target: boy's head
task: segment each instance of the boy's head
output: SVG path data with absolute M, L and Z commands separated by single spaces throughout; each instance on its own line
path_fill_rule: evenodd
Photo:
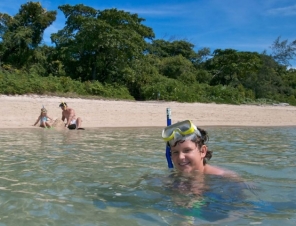
M 61 102 L 59 106 L 60 107 L 63 109 L 66 109 L 67 107 L 67 106 L 66 102 Z

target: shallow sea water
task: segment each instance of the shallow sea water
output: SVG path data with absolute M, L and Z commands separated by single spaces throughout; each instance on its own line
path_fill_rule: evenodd
M 4 129 L 0 133 L 0 226 L 9 225 L 122 225 L 249 225 L 296 225 L 296 180 L 295 167 L 296 127 L 249 127 L 245 128 L 225 127 L 208 127 L 210 138 L 209 149 L 214 151 L 210 164 L 236 171 L 244 181 L 239 182 L 212 176 L 199 176 L 198 180 L 178 177 L 168 169 L 165 157 L 165 145 L 160 138 L 161 128 L 101 128 L 76 131 L 59 131 L 52 129 Z

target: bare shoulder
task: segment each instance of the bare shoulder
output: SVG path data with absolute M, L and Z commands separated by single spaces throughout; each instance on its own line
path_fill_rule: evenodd
M 219 167 L 213 166 L 207 164 L 205 167 L 204 173 L 207 174 L 215 175 L 219 175 L 223 176 L 225 174 L 225 170 Z
M 208 165 L 205 168 L 205 173 L 208 174 L 223 176 L 224 177 L 239 178 L 239 175 L 233 171 L 229 170 L 214 166 Z
M 71 113 L 75 112 L 73 108 L 67 108 L 68 113 Z

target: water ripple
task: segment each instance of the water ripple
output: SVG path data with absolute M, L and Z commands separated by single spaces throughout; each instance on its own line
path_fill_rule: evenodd
M 188 191 L 197 185 L 189 181 L 170 181 L 165 156 L 165 144 L 160 138 L 161 128 L 128 128 L 90 129 L 83 131 L 61 131 L 36 129 L 4 130 L 0 131 L 0 162 L 1 166 L 0 187 L 0 225 L 16 225 L 20 222 L 25 225 L 171 225 L 208 223 L 212 219 L 229 219 L 236 224 L 253 224 L 276 225 L 280 222 L 291 226 L 296 220 L 295 206 L 291 203 L 296 201 L 295 190 L 296 186 L 294 170 L 296 165 L 294 156 L 296 128 L 262 128 L 212 127 L 208 129 L 210 137 L 209 149 L 214 151 L 210 163 L 236 171 L 248 182 L 254 183 L 256 188 L 253 192 L 245 188 L 244 193 L 238 193 L 241 189 L 220 179 L 204 178 L 210 189 L 203 191 L 205 195 L 201 197 Z M 279 204 L 284 202 L 286 207 L 277 212 L 272 212 L 274 208 L 280 208 Z M 179 193 L 175 186 L 182 188 L 185 193 Z

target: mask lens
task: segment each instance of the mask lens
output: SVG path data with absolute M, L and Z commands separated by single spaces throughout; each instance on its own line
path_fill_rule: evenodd
M 164 129 L 162 133 L 162 136 L 165 141 L 169 141 L 169 140 L 173 139 L 175 132 L 178 132 L 183 135 L 186 135 L 194 132 L 194 127 L 190 120 L 184 120 L 186 121 L 179 122 L 169 126 Z

